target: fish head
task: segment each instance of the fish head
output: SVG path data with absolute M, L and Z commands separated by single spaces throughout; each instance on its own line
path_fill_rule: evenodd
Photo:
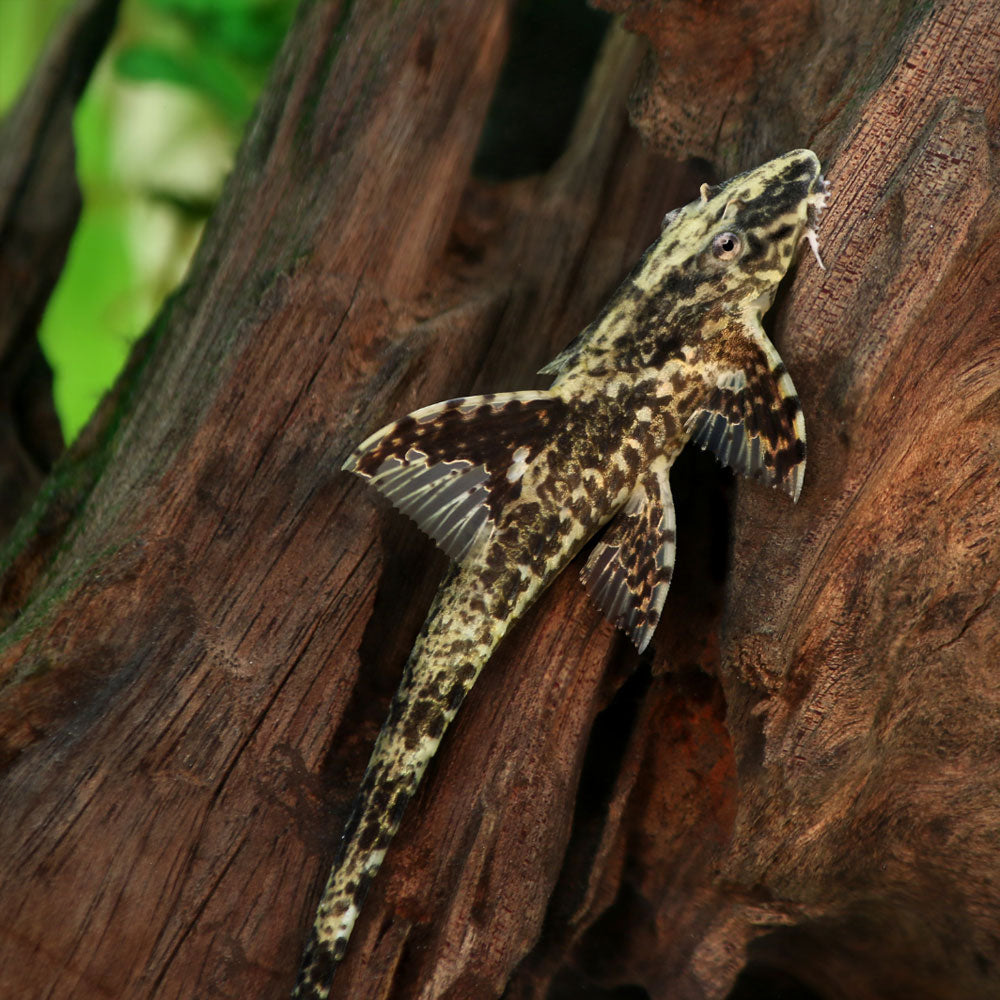
M 755 313 L 757 319 L 771 306 L 778 286 L 791 265 L 802 242 L 808 241 L 820 264 L 814 227 L 826 201 L 829 185 L 822 176 L 820 162 L 812 150 L 794 150 L 715 186 L 703 185 L 698 199 L 668 215 L 659 239 L 649 252 L 635 283 L 650 294 L 667 294 L 688 307 L 702 306 L 730 313 Z

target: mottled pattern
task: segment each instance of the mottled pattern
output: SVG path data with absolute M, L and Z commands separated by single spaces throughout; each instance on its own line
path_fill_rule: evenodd
M 645 649 L 657 625 L 672 575 L 675 546 L 675 519 L 668 475 L 669 465 L 664 455 L 657 457 L 640 478 L 623 510 L 618 513 L 593 551 L 582 573 L 587 591 L 609 620 L 627 632 L 640 652 Z
M 523 474 L 528 465 L 553 438 L 554 429 L 566 419 L 567 403 L 546 392 L 518 392 L 455 399 L 418 410 L 372 435 L 357 448 L 344 467 L 365 476 L 403 512 L 411 517 L 456 561 L 461 561 L 487 521 L 494 523 L 499 513 L 520 497 Z
M 700 199 L 667 215 L 663 230 L 593 323 L 543 371 L 557 376 L 549 390 L 451 400 L 415 412 L 369 436 L 344 465 L 368 480 L 421 526 L 455 559 L 408 661 L 401 684 L 375 747 L 320 905 L 295 992 L 297 998 L 325 998 L 370 885 L 444 731 L 503 635 L 588 539 L 607 525 L 584 570 L 584 583 L 602 611 L 643 649 L 651 639 L 666 597 L 674 560 L 674 516 L 668 477 L 671 463 L 689 438 L 710 449 L 727 465 L 798 495 L 804 471 L 805 427 L 794 386 L 759 324 L 802 239 L 816 240 L 812 228 L 827 192 L 815 154 L 800 149 L 715 187 L 703 187 Z
M 761 334 L 760 345 L 749 341 L 739 367 L 723 374 L 704 402 L 689 418 L 687 426 L 693 441 L 713 452 L 721 462 L 738 472 L 771 485 L 780 485 L 797 501 L 801 489 L 806 451 L 804 420 L 798 398 L 785 368 L 773 347 Z

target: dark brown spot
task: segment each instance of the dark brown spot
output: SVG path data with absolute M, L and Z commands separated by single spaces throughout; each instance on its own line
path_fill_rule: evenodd
M 436 740 L 440 739 L 447 725 L 447 721 L 443 712 L 439 712 L 432 717 L 427 727 L 427 735 Z
M 621 490 L 625 483 L 625 475 L 621 469 L 616 465 L 609 470 L 606 480 L 607 488 L 608 493 L 612 496 L 616 495 Z
M 396 782 L 391 779 L 387 780 L 374 788 L 368 802 L 368 806 L 373 810 L 377 812 L 383 812 L 387 806 L 391 795 L 396 786 Z
M 346 941 L 341 948 L 341 939 L 337 939 L 332 950 L 324 944 L 317 943 L 312 955 L 308 970 L 310 986 L 325 986 L 332 979 L 337 963 L 342 956 L 346 947 Z
M 398 829 L 401 820 L 406 807 L 410 801 L 411 795 L 406 789 L 400 789 L 394 797 L 390 808 L 388 816 L 392 829 Z M 390 837 L 385 836 L 385 844 L 379 846 L 387 846 Z
M 641 464 L 641 455 L 636 447 L 629 445 L 622 448 L 622 456 L 631 475 L 637 475 Z
M 776 433 L 771 415 L 771 409 L 758 399 L 753 404 L 747 423 L 752 433 L 759 432 L 770 440 L 774 440 Z
M 446 702 L 448 710 L 454 712 L 459 708 L 466 694 L 466 685 L 457 680 L 450 688 L 446 695 Z
M 377 820 L 369 820 L 361 830 L 356 839 L 359 850 L 366 853 L 371 850 L 375 843 L 379 832 L 379 826 Z

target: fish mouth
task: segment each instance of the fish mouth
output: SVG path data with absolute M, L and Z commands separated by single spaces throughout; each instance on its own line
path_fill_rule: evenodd
M 814 188 L 806 198 L 806 225 L 799 240 L 807 242 L 820 268 L 826 270 L 820 255 L 816 229 L 821 213 L 825 209 L 831 188 L 831 184 L 821 173 L 817 178 Z

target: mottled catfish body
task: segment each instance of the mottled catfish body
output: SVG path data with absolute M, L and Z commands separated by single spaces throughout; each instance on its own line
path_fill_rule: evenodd
M 416 411 L 373 434 L 354 452 L 344 467 L 364 477 L 421 526 L 454 559 L 407 663 L 403 678 L 376 744 L 321 902 L 294 995 L 298 998 L 325 998 L 366 894 L 431 757 L 482 668 L 512 624 L 594 534 L 607 527 L 583 569 L 583 581 L 598 607 L 643 650 L 650 640 L 664 603 L 673 567 L 675 523 L 668 476 L 670 466 L 689 438 L 714 452 L 723 464 L 766 483 L 783 487 L 797 500 L 805 466 L 805 427 L 794 386 L 759 322 L 804 237 L 817 250 L 813 224 L 825 201 L 827 186 L 814 153 L 798 149 L 716 187 L 703 186 L 700 199 L 666 216 L 663 231 L 599 316 L 542 372 L 556 376 L 550 389 L 455 399 Z

